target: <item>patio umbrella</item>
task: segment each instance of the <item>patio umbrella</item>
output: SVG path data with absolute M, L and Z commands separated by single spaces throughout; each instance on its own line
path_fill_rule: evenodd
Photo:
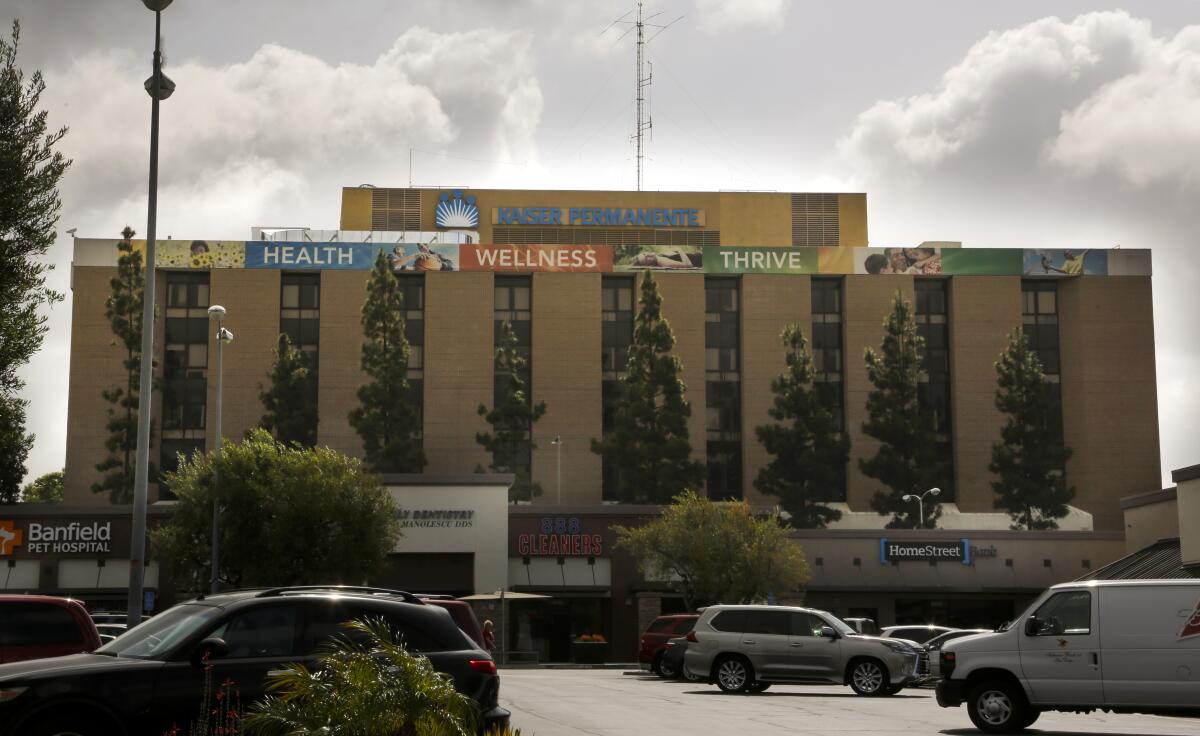
M 501 589 L 493 593 L 482 593 L 458 598 L 464 601 L 500 601 L 500 664 L 506 664 L 506 609 L 508 600 L 523 600 L 548 599 L 553 596 L 530 593 L 507 591 Z

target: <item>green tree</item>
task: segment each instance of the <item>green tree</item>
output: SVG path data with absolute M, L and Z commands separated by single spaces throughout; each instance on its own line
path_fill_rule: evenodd
M 637 561 L 640 570 L 651 579 L 668 579 L 683 597 L 687 609 L 718 603 L 733 604 L 762 601 L 772 594 L 778 597 L 794 597 L 811 574 L 801 549 L 789 540 L 789 533 L 777 510 L 767 515 L 756 515 L 745 501 L 714 502 L 687 491 L 664 509 L 661 516 L 640 527 L 614 526 L 620 548 L 627 550 Z
M 44 474 L 25 486 L 22 491 L 21 502 L 28 503 L 45 503 L 50 504 L 63 502 L 65 474 L 61 470 Z
M 643 277 L 638 311 L 625 374 L 621 379 L 614 417 L 614 430 L 599 440 L 592 439 L 592 451 L 603 456 L 617 475 L 616 494 L 620 501 L 666 503 L 685 490 L 702 486 L 704 475 L 704 464 L 692 460 L 688 429 L 691 408 L 685 396 L 686 387 L 680 376 L 682 364 L 671 352 L 675 341 L 670 325 L 662 316 L 662 299 L 652 275 L 648 273 Z
M 918 333 L 909 303 L 897 291 L 892 310 L 884 321 L 884 333 L 879 352 L 867 347 L 864 355 L 869 380 L 873 386 L 867 398 L 868 420 L 862 424 L 863 433 L 879 441 L 879 447 L 872 459 L 859 459 L 859 468 L 865 476 L 879 481 L 889 490 L 876 492 L 871 502 L 872 507 L 882 515 L 892 514 L 887 528 L 933 528 L 942 512 L 937 503 L 926 504 L 924 521 L 918 517 L 918 505 L 903 500 L 904 495 L 922 493 L 933 487 L 946 487 L 947 464 L 938 445 L 932 414 L 918 399 L 918 383 L 923 364 L 924 342 Z
M 477 709 L 471 698 L 457 692 L 452 679 L 436 671 L 427 657 L 409 653 L 401 638 L 380 618 L 343 623 L 348 634 L 332 638 L 312 669 L 300 663 L 285 664 L 268 679 L 268 696 L 250 709 L 244 720 L 245 733 L 255 736 L 292 736 L 298 734 L 344 734 L 358 736 L 465 736 L 476 733 Z
M 279 443 L 264 429 L 254 429 L 239 443 L 223 443 L 219 464 L 223 510 L 220 531 L 220 578 L 235 587 L 336 583 L 361 584 L 379 571 L 399 535 L 393 500 L 376 476 L 364 470 L 360 461 L 327 448 L 306 449 Z M 211 567 L 211 521 L 214 454 L 209 452 L 181 460 L 178 471 L 166 474 L 166 481 L 178 499 L 170 519 L 152 533 L 152 542 L 171 563 L 182 586 L 198 591 L 206 589 Z
M 844 482 L 844 470 L 849 460 L 850 441 L 838 428 L 834 416 L 823 404 L 812 386 L 814 373 L 812 361 L 801 326 L 794 324 L 786 327 L 781 336 L 785 351 L 786 370 L 770 382 L 775 398 L 768 415 L 777 422 L 756 427 L 756 436 L 774 459 L 760 470 L 755 480 L 755 487 L 761 492 L 779 497 L 781 505 L 791 516 L 789 524 L 801 528 L 822 528 L 841 517 L 841 512 L 820 503 L 832 499 L 834 491 Z
M 991 484 L 998 497 L 994 501 L 995 508 L 1006 510 L 1013 520 L 1012 529 L 1057 529 L 1057 519 L 1068 515 L 1068 505 L 1075 495 L 1075 488 L 1067 486 L 1064 469 L 1073 451 L 1064 445 L 1061 429 L 1061 408 L 1052 385 L 1046 381 L 1040 361 L 1024 333 L 1019 329 L 1009 335 L 1009 343 L 995 364 L 998 382 L 994 405 L 1008 418 L 1001 432 L 1001 441 L 994 443 L 989 470 L 999 478 Z
M 509 493 L 512 501 L 529 500 L 542 494 L 541 485 L 531 481 L 528 459 L 536 445 L 532 440 L 532 427 L 548 410 L 544 401 L 533 403 L 524 380 L 527 362 L 518 349 L 516 336 L 510 322 L 504 321 L 501 338 L 495 349 L 494 368 L 496 377 L 500 379 L 501 394 L 492 410 L 481 404 L 477 411 L 492 428 L 490 432 L 476 434 L 476 441 L 493 457 L 489 466 L 494 472 L 512 473 L 516 476 Z
M 318 413 L 314 376 L 308 359 L 301 350 L 293 346 L 288 335 L 280 333 L 275 353 L 275 361 L 269 374 L 270 386 L 264 389 L 260 384 L 259 397 L 265 411 L 260 426 L 273 434 L 276 439 L 285 444 L 297 444 L 304 447 L 314 447 L 317 441 Z
M 43 308 L 63 299 L 63 295 L 46 286 L 47 273 L 54 267 L 42 260 L 56 239 L 55 227 L 61 207 L 57 186 L 71 162 L 53 149 L 67 133 L 67 127 L 47 133 L 47 111 L 37 109 L 45 85 L 40 71 L 35 71 L 27 81 L 17 62 L 20 27 L 14 20 L 11 40 L 0 39 L 0 502 L 15 502 L 26 471 L 25 462 L 35 437 L 25 433 L 26 402 L 18 397 L 25 384 L 18 372 L 40 348 L 49 326 Z
M 125 374 L 123 385 L 100 392 L 108 404 L 106 428 L 108 436 L 104 443 L 109 455 L 94 468 L 104 475 L 90 487 L 94 493 L 109 492 L 112 504 L 131 503 L 133 496 L 137 435 L 141 354 L 145 276 L 141 251 L 133 249 L 132 240 L 135 232 L 127 225 L 122 232 L 122 239 L 118 244 L 117 274 L 110 280 L 110 294 L 106 302 L 106 314 L 117 343 L 125 352 L 122 364 Z
M 407 375 L 410 350 L 406 337 L 402 292 L 382 250 L 376 260 L 369 282 L 361 320 L 365 340 L 362 348 L 361 367 L 370 380 L 356 391 L 360 406 L 350 412 L 348 420 L 362 439 L 367 466 L 377 473 L 420 473 L 428 462 L 422 448 L 422 419 L 412 405 Z

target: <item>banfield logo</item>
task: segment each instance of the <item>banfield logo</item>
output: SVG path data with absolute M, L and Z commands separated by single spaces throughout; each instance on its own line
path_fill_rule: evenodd
M 464 199 L 462 190 L 455 190 L 452 194 L 444 192 L 440 194 L 439 202 L 436 208 L 436 226 L 440 228 L 474 228 L 478 226 L 479 216 L 475 198 L 472 194 Z
M 23 540 L 23 532 L 15 528 L 15 523 L 9 519 L 5 521 L 0 521 L 0 555 L 9 555 L 13 553 L 15 547 L 21 544 Z

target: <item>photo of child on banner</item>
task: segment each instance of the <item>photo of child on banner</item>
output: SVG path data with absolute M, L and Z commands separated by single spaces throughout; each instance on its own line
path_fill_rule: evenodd
M 1041 275 L 1061 277 L 1088 275 L 1108 275 L 1108 254 L 1104 251 L 1098 251 L 1089 249 L 1079 250 L 1059 250 L 1036 249 L 1024 251 L 1024 275 Z
M 855 250 L 860 259 L 855 265 L 855 273 L 866 274 L 898 274 L 921 275 L 937 275 L 942 274 L 941 249 L 933 247 L 904 248 L 900 247 L 887 247 L 885 248 L 859 248 Z

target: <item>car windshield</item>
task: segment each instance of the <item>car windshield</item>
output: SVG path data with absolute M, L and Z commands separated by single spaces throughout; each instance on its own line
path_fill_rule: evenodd
M 145 659 L 162 659 L 179 643 L 210 623 L 220 615 L 220 609 L 210 605 L 192 603 L 178 605 L 144 622 L 96 650 L 97 654 Z
M 844 636 L 849 635 L 857 635 L 859 632 L 834 615 L 826 613 L 823 617 L 838 633 Z

